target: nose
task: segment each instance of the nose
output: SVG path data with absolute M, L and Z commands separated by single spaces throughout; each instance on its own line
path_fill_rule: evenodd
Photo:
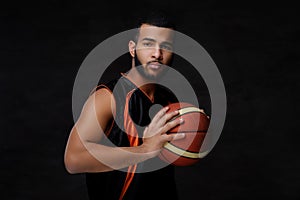
M 159 47 L 155 47 L 154 49 L 153 47 L 152 58 L 155 58 L 157 60 L 162 60 L 163 56 L 162 49 Z

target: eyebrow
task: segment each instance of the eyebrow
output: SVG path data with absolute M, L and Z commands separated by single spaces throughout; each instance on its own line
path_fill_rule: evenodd
M 156 42 L 156 40 L 151 38 L 143 38 L 142 41 L 147 41 Z
M 143 37 L 142 41 L 147 41 L 156 42 L 156 40 L 152 38 L 146 38 L 148 37 L 144 38 Z M 166 44 L 172 46 L 173 44 L 171 42 L 165 41 L 163 42 L 162 43 L 162 44 Z

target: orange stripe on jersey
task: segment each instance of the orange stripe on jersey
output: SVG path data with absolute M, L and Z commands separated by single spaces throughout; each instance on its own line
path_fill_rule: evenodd
M 124 128 L 127 134 L 129 142 L 131 147 L 140 145 L 139 144 L 138 133 L 134 124 L 129 114 L 129 102 L 130 98 L 134 91 L 134 89 L 127 94 L 126 99 L 124 111 Z M 119 200 L 123 199 L 124 196 L 129 187 L 129 186 L 133 179 L 135 171 L 136 171 L 137 165 L 133 165 L 128 167 L 127 175 L 125 181 Z
M 137 165 L 131 165 L 133 166 L 129 166 L 128 169 L 128 170 L 125 182 L 120 196 L 119 200 L 122 200 L 126 192 L 129 187 L 129 186 L 133 179 L 134 175 L 134 173 L 136 170 Z

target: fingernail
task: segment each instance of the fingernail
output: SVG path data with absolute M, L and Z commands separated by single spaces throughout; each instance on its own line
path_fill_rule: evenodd
M 185 133 L 177 133 L 176 136 L 177 139 L 181 139 L 185 137 Z
M 183 118 L 179 118 L 179 122 L 182 123 L 184 122 L 184 119 Z

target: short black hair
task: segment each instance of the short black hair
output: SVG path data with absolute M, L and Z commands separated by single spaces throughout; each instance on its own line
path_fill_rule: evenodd
M 139 28 L 144 24 L 152 25 L 154 26 L 167 28 L 176 29 L 174 16 L 171 13 L 164 10 L 156 9 L 157 10 L 152 10 L 148 12 L 143 13 L 142 16 L 139 17 L 137 23 L 137 27 L 135 28 Z
M 171 13 L 164 10 L 159 9 L 155 9 L 147 12 L 144 12 L 138 16 L 135 27 L 136 28 L 138 29 L 137 32 L 136 32 L 133 40 L 136 42 L 139 35 L 139 28 L 144 24 L 165 28 L 169 28 L 175 30 L 176 28 L 175 23 L 175 19 L 173 15 Z

